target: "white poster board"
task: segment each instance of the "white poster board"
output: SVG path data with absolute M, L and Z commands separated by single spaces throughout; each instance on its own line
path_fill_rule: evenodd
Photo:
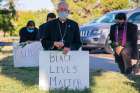
M 43 50 L 41 43 L 42 42 L 33 42 L 24 46 L 20 46 L 20 44 L 19 43 L 15 43 L 13 44 L 14 48 L 13 50 L 14 62 L 14 67 L 35 67 L 39 66 L 39 53 L 42 49 Z
M 60 51 L 41 51 L 39 57 L 39 88 L 42 90 L 62 89 L 66 88 L 71 89 L 77 89 L 81 90 L 87 88 L 89 88 L 89 53 L 86 51 L 74 51 L 70 52 L 66 55 L 65 55 Z

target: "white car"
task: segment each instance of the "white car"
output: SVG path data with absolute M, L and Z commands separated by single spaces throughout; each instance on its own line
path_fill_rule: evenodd
M 107 52 L 105 53 L 112 53 L 112 52 L 111 48 L 109 44 L 109 40 L 110 26 L 115 23 L 115 18 L 116 14 L 121 13 L 126 13 L 128 21 L 132 22 L 138 25 L 139 28 L 138 28 L 140 31 L 140 8 L 136 8 L 138 9 L 120 10 L 112 11 L 106 14 L 99 18 L 95 21 L 95 20 L 92 22 L 90 22 L 84 25 L 80 26 L 81 40 L 83 44 L 82 47 L 83 49 L 87 49 L 90 50 L 100 48 L 98 49 L 103 49 Z M 140 34 L 139 36 L 139 41 L 140 39 Z

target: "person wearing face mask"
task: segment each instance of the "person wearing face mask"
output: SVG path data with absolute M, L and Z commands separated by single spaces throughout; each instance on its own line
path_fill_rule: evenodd
M 136 63 L 138 58 L 138 54 L 137 41 L 137 34 L 138 28 L 137 30 L 137 25 L 133 24 L 134 23 L 127 22 L 126 18 L 126 14 L 124 13 L 119 13 L 115 16 L 116 22 L 116 24 L 112 25 L 110 29 L 110 35 L 111 45 L 114 51 L 115 60 L 118 65 L 120 69 L 121 73 L 126 74 L 131 74 L 131 73 L 133 69 L 133 64 L 131 63 Z
M 20 41 L 20 43 L 30 41 L 35 41 L 39 40 L 37 34 L 38 36 L 38 30 L 35 26 L 35 22 L 31 20 L 29 22 L 28 20 L 26 27 L 21 28 L 19 32 L 20 39 L 19 43 Z
M 43 45 L 44 50 L 59 50 L 63 51 L 64 54 L 68 53 L 71 50 L 77 50 L 79 49 L 81 45 L 80 36 L 79 27 L 77 23 L 78 22 L 76 22 L 72 20 L 68 19 L 69 12 L 68 8 L 68 4 L 66 2 L 62 1 L 58 4 L 58 11 L 57 9 L 58 14 L 58 18 L 54 19 L 55 20 L 50 21 L 46 24 L 45 31 L 44 35 L 41 41 L 42 43 L 42 47 Z

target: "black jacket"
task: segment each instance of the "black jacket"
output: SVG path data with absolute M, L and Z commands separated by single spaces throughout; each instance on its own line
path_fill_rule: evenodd
M 44 34 L 45 27 L 46 23 L 43 23 L 43 24 L 39 26 L 39 31 L 38 36 L 40 40 Z
M 126 43 L 128 43 L 130 48 L 131 48 L 132 52 L 131 53 L 131 58 L 133 59 L 137 59 L 138 57 L 138 52 L 137 41 L 138 35 L 137 37 L 138 33 L 137 35 L 138 28 L 137 30 L 137 25 L 127 22 L 127 39 Z M 111 26 L 110 31 L 110 40 L 113 42 L 111 44 L 112 48 L 115 48 L 115 44 L 114 46 L 115 42 L 115 36 L 116 26 L 119 24 L 115 24 Z
M 72 50 L 78 50 L 80 48 L 81 44 L 80 36 L 79 27 L 77 23 L 69 19 L 66 19 L 68 20 L 64 23 L 68 26 L 67 27 L 66 31 L 64 31 L 65 27 L 61 24 L 63 23 L 60 24 L 60 21 L 57 17 L 57 19 L 50 21 L 46 23 L 45 30 L 42 40 L 41 40 L 43 48 L 46 50 L 56 50 L 58 49 L 54 47 L 53 49 L 53 47 L 54 41 L 61 41 L 62 37 L 60 32 L 62 29 L 62 34 L 63 36 L 65 32 L 64 41 L 64 47 L 68 47 Z
M 31 33 L 27 31 L 27 27 L 22 27 L 24 28 L 21 28 L 19 33 L 20 39 L 20 44 L 22 42 L 31 41 L 35 41 L 39 40 L 38 37 L 38 29 L 36 28 L 35 27 L 34 32 Z

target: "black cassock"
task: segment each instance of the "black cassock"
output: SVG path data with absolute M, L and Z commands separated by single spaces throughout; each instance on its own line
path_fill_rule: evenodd
M 64 43 L 64 47 L 67 47 L 71 49 L 72 50 L 77 50 L 81 47 L 81 43 L 80 36 L 79 27 L 77 23 L 69 19 L 65 20 L 67 21 L 63 23 L 57 18 L 57 19 L 47 22 L 44 28 L 44 34 L 43 34 L 41 42 L 42 42 L 42 47 L 43 45 L 44 50 L 58 50 L 57 48 L 53 46 L 55 40 L 56 41 L 62 41 Z
M 137 30 L 137 25 L 127 22 L 128 23 L 121 25 L 115 24 L 111 26 L 110 33 L 110 40 L 112 41 L 112 45 L 111 43 L 113 49 L 115 50 L 115 49 L 118 45 L 115 44 L 116 40 L 116 34 L 115 34 L 117 30 L 116 27 L 118 27 L 118 39 L 122 40 L 121 35 L 122 37 L 122 32 L 124 25 L 126 26 L 126 31 L 127 29 L 126 36 L 126 43 L 124 47 L 123 45 L 124 49 L 121 51 L 120 55 L 115 54 L 117 53 L 113 54 L 115 55 L 115 61 L 117 62 L 120 69 L 122 73 L 130 73 L 132 69 L 131 66 L 132 66 L 131 61 L 131 59 L 137 59 L 139 58 L 138 54 L 139 56 L 137 44 L 138 35 L 137 37 L 138 33 L 137 35 L 138 28 Z

